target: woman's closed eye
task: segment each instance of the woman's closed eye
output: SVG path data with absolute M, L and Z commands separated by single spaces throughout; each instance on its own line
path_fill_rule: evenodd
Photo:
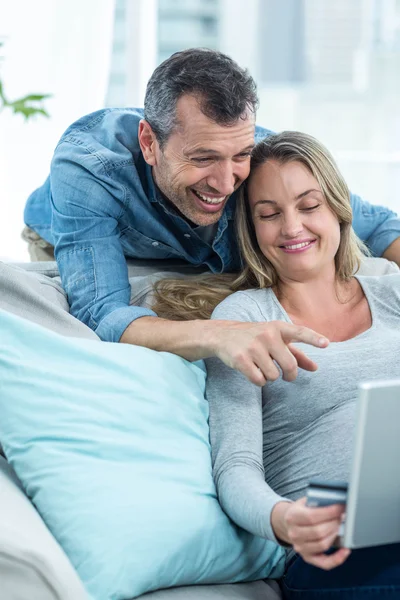
M 262 220 L 271 220 L 276 217 L 279 216 L 280 213 L 278 212 L 274 212 L 276 213 L 269 214 L 263 215 L 265 214 L 260 214 L 259 217 Z
M 266 214 L 261 214 L 259 215 L 259 219 L 264 220 L 272 220 L 279 216 L 282 213 L 279 211 L 275 211 L 277 212 Z M 311 212 L 315 210 L 321 206 L 321 204 L 320 203 L 313 205 L 300 208 L 298 209 L 302 212 Z
M 318 208 L 319 208 L 320 204 L 315 204 L 317 205 L 302 208 L 299 210 L 302 210 L 304 212 L 310 212 Z

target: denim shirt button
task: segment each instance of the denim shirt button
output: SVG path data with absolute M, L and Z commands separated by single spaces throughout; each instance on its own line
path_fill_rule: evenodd
M 153 241 L 152 244 L 152 246 L 157 247 L 155 246 L 159 246 L 159 242 L 155 241 Z
M 189 238 L 191 237 L 191 235 L 187 233 L 186 234 L 185 232 L 184 237 Z

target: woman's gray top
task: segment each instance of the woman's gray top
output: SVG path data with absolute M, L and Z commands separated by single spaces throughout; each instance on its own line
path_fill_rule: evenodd
M 270 521 L 271 512 L 275 503 L 283 499 L 294 500 L 304 495 L 309 481 L 313 478 L 348 480 L 358 382 L 363 381 L 400 377 L 400 273 L 378 277 L 358 277 L 369 303 L 372 316 L 372 328 L 349 340 L 331 343 L 325 350 L 304 344 L 295 344 L 320 366 L 316 372 L 300 370 L 296 382 L 285 382 L 281 378 L 260 388 L 250 382 L 240 373 L 229 368 L 216 358 L 207 359 L 208 378 L 207 395 L 210 407 L 210 428 L 214 474 L 220 502 L 224 510 L 237 524 L 256 535 L 275 540 Z M 212 318 L 255 322 L 278 320 L 291 321 L 271 289 L 238 292 L 228 297 L 215 309 Z

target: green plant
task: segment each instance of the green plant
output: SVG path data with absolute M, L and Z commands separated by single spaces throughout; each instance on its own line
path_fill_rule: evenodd
M 0 112 L 5 108 L 9 108 L 16 114 L 20 113 L 24 116 L 26 120 L 35 115 L 40 114 L 46 117 L 50 116 L 43 106 L 43 100 L 51 96 L 48 94 L 30 94 L 9 102 L 4 93 L 4 88 L 1 78 L 0 80 Z M 0 41 L 0 48 L 3 45 Z

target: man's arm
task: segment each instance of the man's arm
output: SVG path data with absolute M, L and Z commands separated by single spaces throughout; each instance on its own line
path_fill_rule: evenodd
M 103 341 L 118 342 L 123 332 L 134 319 L 144 316 L 155 316 L 154 312 L 144 308 L 130 306 L 130 287 L 126 262 L 119 238 L 118 220 L 123 209 L 124 189 L 116 179 L 110 177 L 96 153 L 90 153 L 82 146 L 64 142 L 57 147 L 53 160 L 50 173 L 53 205 L 52 228 L 55 241 L 55 254 L 64 288 L 67 293 L 71 314 L 93 329 Z
M 382 256 L 397 263 L 400 267 L 400 219 L 397 214 L 385 207 L 381 206 L 373 205 L 363 200 L 358 196 L 351 194 L 351 201 L 353 212 L 353 228 L 360 239 L 366 243 L 374 256 Z
M 382 256 L 388 260 L 395 262 L 400 268 L 400 238 L 396 238 L 385 251 Z
M 190 361 L 216 356 L 226 365 L 241 372 L 253 383 L 260 386 L 279 377 L 280 373 L 276 364 L 281 368 L 283 378 L 288 381 L 295 380 L 299 367 L 313 372 L 318 366 L 298 349 L 290 345 L 293 342 L 301 342 L 320 347 L 327 347 L 329 341 L 310 329 L 279 321 L 250 323 L 230 320 L 204 320 L 177 322 L 154 317 L 144 317 L 137 319 L 131 323 L 121 337 L 121 342 L 139 345 L 155 350 L 175 353 Z

